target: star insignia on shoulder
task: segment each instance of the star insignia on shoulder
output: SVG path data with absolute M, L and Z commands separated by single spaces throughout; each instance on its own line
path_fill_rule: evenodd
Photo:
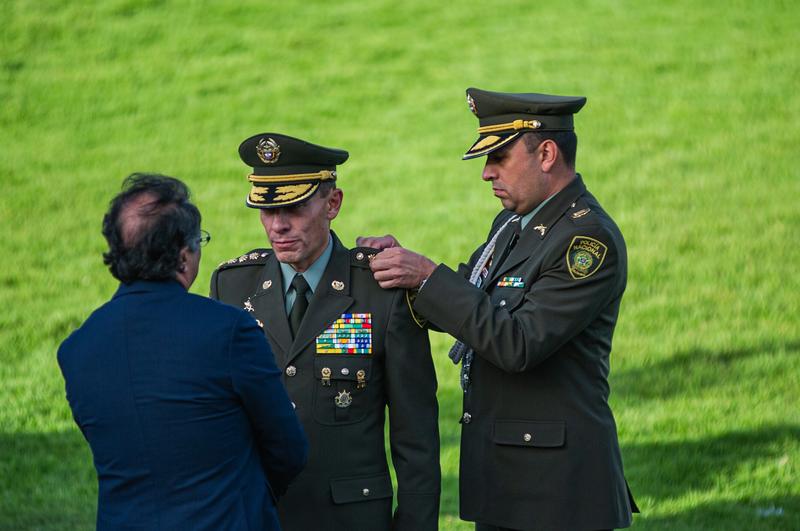
M 234 258 L 222 262 L 218 265 L 218 269 L 236 265 L 246 265 L 263 263 L 265 258 L 269 257 L 269 251 L 265 249 L 256 249 Z

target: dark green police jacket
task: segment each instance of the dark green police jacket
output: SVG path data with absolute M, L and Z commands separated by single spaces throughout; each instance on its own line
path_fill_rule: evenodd
M 594 530 L 630 526 L 633 504 L 625 481 L 614 418 L 608 404 L 609 353 L 627 273 L 625 242 L 619 230 L 578 177 L 551 199 L 529 222 L 512 248 L 514 221 L 500 234 L 488 275 L 479 289 L 466 281 L 484 246 L 456 271 L 440 264 L 417 295 L 413 308 L 418 315 L 472 347 L 475 352 L 469 385 L 463 399 L 460 476 L 460 513 L 462 519 L 522 530 Z M 514 214 L 505 210 L 496 217 L 490 235 Z
M 220 265 L 211 278 L 211 297 L 247 310 L 262 325 L 283 374 L 283 381 L 309 439 L 309 458 L 307 466 L 277 503 L 283 531 L 406 530 L 437 530 L 440 486 L 437 386 L 427 332 L 414 322 L 404 291 L 380 289 L 369 268 L 369 257 L 378 251 L 362 248 L 347 250 L 333 234 L 334 246 L 330 260 L 313 296 L 294 341 L 291 334 L 285 310 L 282 278 L 278 261 L 272 251 L 262 248 Z M 369 354 L 321 353 L 332 350 L 330 340 L 354 315 L 361 339 L 369 337 Z M 384 443 L 385 410 L 389 405 L 389 437 L 398 486 L 396 511 L 392 514 L 392 489 Z

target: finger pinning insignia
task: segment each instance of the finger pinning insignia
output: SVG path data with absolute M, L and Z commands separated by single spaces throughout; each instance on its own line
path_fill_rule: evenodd
M 271 280 L 267 280 L 263 282 L 262 287 L 265 290 L 270 288 L 272 284 L 272 282 Z
M 244 303 L 244 309 L 249 312 L 254 312 L 254 308 L 249 298 Z
M 256 153 L 260 160 L 266 164 L 273 164 L 279 159 L 280 153 L 280 147 L 274 139 L 270 138 L 265 139 L 263 137 L 258 143 L 256 147 Z
M 603 262 L 608 250 L 607 246 L 601 242 L 593 238 L 585 236 L 575 236 L 572 241 L 566 253 L 566 261 L 569 272 L 573 279 L 580 279 L 589 277 L 599 269 Z
M 541 224 L 539 225 L 534 227 L 534 231 L 535 230 L 539 231 L 541 236 L 544 236 L 547 229 L 547 227 Z
M 342 390 L 335 396 L 334 400 L 336 407 L 341 408 L 346 408 L 350 406 L 352 402 L 352 396 L 347 390 Z
M 343 314 L 321 334 L 316 339 L 316 354 L 372 354 L 371 332 L 372 328 L 371 313 L 362 313 L 358 314 Z
M 343 282 L 338 280 L 334 280 L 331 284 L 334 290 L 341 291 L 344 289 L 344 284 Z

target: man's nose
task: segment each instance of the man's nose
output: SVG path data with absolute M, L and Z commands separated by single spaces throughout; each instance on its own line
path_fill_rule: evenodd
M 494 168 L 492 164 L 487 163 L 483 169 L 481 178 L 485 181 L 493 181 L 496 177 L 496 173 Z
M 272 222 L 272 230 L 283 233 L 288 231 L 291 227 L 290 219 L 287 213 L 282 209 L 277 209 L 274 215 Z

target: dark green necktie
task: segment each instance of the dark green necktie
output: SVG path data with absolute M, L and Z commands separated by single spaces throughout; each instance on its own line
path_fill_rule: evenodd
M 296 274 L 293 279 L 291 285 L 295 292 L 295 300 L 290 312 L 289 318 L 290 326 L 292 331 L 293 337 L 296 335 L 308 306 L 308 301 L 306 295 L 310 288 L 307 282 L 301 274 Z

